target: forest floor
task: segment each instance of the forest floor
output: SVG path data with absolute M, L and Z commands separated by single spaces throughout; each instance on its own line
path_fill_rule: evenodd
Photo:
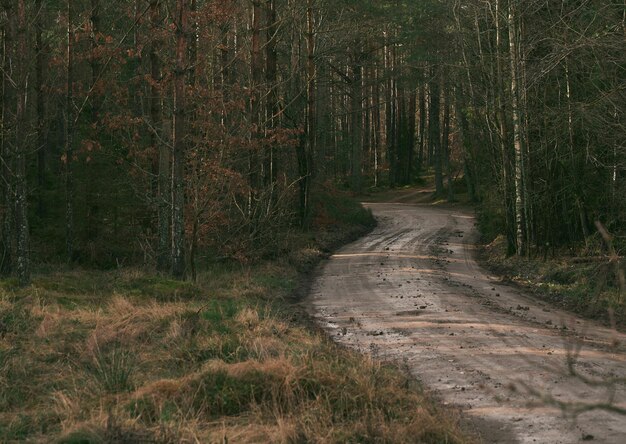
M 563 251 L 543 257 L 539 255 L 532 257 L 507 256 L 504 237 L 498 237 L 492 242 L 481 246 L 477 256 L 480 264 L 511 284 L 556 307 L 573 312 L 587 319 L 592 319 L 622 331 L 626 331 L 626 303 L 623 292 L 620 292 L 616 265 L 606 254 L 578 255 Z
M 622 443 L 626 438 L 626 419 L 612 410 L 626 409 L 626 335 L 593 320 L 587 320 L 536 297 L 508 280 L 481 267 L 477 262 L 477 252 L 480 238 L 472 211 L 467 205 L 432 202 L 432 190 L 426 188 L 383 193 L 373 196 L 366 205 L 378 220 L 378 227 L 368 235 L 341 249 L 320 267 L 305 305 L 320 324 L 336 341 L 384 361 L 401 363 L 443 402 L 459 409 L 471 430 L 485 442 L 502 443 L 570 443 L 593 440 L 605 443 Z
M 197 283 L 173 281 L 140 268 L 105 271 L 54 268 L 38 271 L 30 288 L 18 289 L 11 280 L 0 281 L 0 442 L 126 443 L 147 442 L 392 442 L 463 443 L 472 441 L 460 428 L 457 413 L 434 402 L 407 372 L 336 345 L 293 303 L 295 292 L 306 283 L 305 275 L 335 247 L 372 229 L 372 216 L 348 198 L 327 195 L 325 205 L 316 213 L 315 228 L 307 234 L 293 234 L 292 250 L 278 259 L 262 261 L 256 265 L 214 264 L 199 274 Z

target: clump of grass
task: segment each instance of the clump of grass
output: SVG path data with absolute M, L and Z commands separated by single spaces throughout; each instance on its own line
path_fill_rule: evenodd
M 120 420 L 113 415 L 109 414 L 103 422 L 102 420 L 95 424 L 87 424 L 79 426 L 62 436 L 57 442 L 60 444 L 105 444 L 109 443 L 124 444 L 146 443 L 155 444 L 172 444 L 183 441 L 182 437 L 173 430 L 163 428 L 152 430 L 138 427 L 130 421 L 124 420 Z
M 279 396 L 280 380 L 278 375 L 274 372 L 264 372 L 247 362 L 245 368 L 236 373 L 232 372 L 228 364 L 221 365 L 213 363 L 209 364 L 207 368 L 188 378 L 182 380 L 158 381 L 140 391 L 137 398 L 131 402 L 130 407 L 132 412 L 139 416 L 153 420 L 162 417 L 163 413 L 175 407 L 175 410 L 196 417 L 204 418 L 208 420 L 217 418 L 221 416 L 231 416 L 240 414 L 250 411 L 254 405 L 268 402 L 275 396 Z M 232 366 L 241 368 L 241 364 L 232 364 Z
M 218 418 L 247 415 L 248 420 L 258 424 L 274 424 L 277 430 L 289 424 L 289 435 L 305 442 L 324 440 L 328 442 L 418 442 L 445 443 L 466 442 L 452 420 L 437 410 L 424 396 L 413 382 L 393 369 L 353 355 L 347 352 L 339 352 L 332 346 L 321 341 L 316 354 L 299 359 L 283 357 L 263 361 L 251 360 L 231 364 L 220 361 L 209 362 L 201 371 L 182 379 L 157 381 L 137 391 L 127 408 L 131 415 L 151 426 L 165 419 L 180 415 L 205 421 L 213 421 Z
M 125 391 L 130 391 L 133 387 L 132 377 L 136 367 L 136 362 L 133 354 L 129 351 L 124 349 L 121 345 L 116 343 L 104 349 L 100 348 L 97 344 L 93 352 L 92 361 L 94 377 L 103 390 L 108 393 L 117 393 Z
M 164 334 L 169 324 L 181 310 L 182 305 L 174 304 L 160 304 L 156 303 L 142 304 L 135 304 L 123 296 L 115 295 L 109 302 L 105 309 L 94 312 L 87 311 L 87 319 L 95 324 L 84 348 L 88 354 L 92 354 L 96 347 L 114 343 L 141 345 Z M 77 317 L 86 312 L 77 312 Z

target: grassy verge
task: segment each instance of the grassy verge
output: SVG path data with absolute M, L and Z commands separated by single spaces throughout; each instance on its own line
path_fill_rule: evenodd
M 589 318 L 601 320 L 610 325 L 623 329 L 626 325 L 626 307 L 624 299 L 625 295 L 621 293 L 614 263 L 594 257 L 578 257 L 563 253 L 544 258 L 531 258 L 512 256 L 506 257 L 505 241 L 501 236 L 482 248 L 481 257 L 483 264 L 498 274 L 523 287 L 539 298 L 547 301 L 554 305 Z
M 454 418 L 430 401 L 412 379 L 396 369 L 338 347 L 319 332 L 311 331 L 296 310 L 286 301 L 296 289 L 303 270 L 309 269 L 331 248 L 369 228 L 372 217 L 343 196 L 334 195 L 317 215 L 315 231 L 294 238 L 294 249 L 286 257 L 249 266 L 217 264 L 202 272 L 197 283 L 181 283 L 134 268 L 115 271 L 53 270 L 38 275 L 29 289 L 16 289 L 11 281 L 0 282 L 0 442 L 22 441 L 71 443 L 198 442 L 413 442 L 448 443 L 467 442 Z

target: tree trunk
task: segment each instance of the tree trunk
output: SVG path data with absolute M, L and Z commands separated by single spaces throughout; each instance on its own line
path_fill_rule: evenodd
M 278 20 L 275 5 L 275 0 L 266 0 L 267 19 L 266 50 L 266 76 L 267 86 L 269 89 L 266 104 L 266 119 L 267 123 L 266 128 L 267 132 L 271 132 L 276 128 L 279 111 L 279 105 L 277 77 L 278 70 L 277 45 Z M 273 146 L 265 149 L 265 185 L 274 184 L 278 177 L 276 153 Z
M 351 69 L 352 74 L 351 81 L 351 141 L 352 156 L 351 174 L 352 190 L 357 193 L 362 192 L 362 164 L 363 142 L 362 113 L 362 68 L 360 60 L 360 54 L 354 54 L 355 59 Z M 357 44 L 357 51 L 360 49 Z
M 441 142 L 440 119 L 440 83 L 439 68 L 433 68 L 433 72 L 432 79 L 430 83 L 429 128 L 429 136 L 430 150 L 433 154 L 434 158 L 435 182 L 435 191 L 437 196 L 442 196 L 444 188 L 443 181 L 443 156 Z
M 199 27 L 197 15 L 197 0 L 190 0 L 190 13 L 193 18 L 193 22 L 190 27 L 191 33 L 191 39 L 188 39 L 189 51 L 188 73 L 189 79 L 189 85 L 196 86 L 197 76 L 198 54 L 199 31 Z
M 499 142 L 501 154 L 502 193 L 505 212 L 505 226 L 507 241 L 507 254 L 512 254 L 517 251 L 515 212 L 514 205 L 512 201 L 513 192 L 512 191 L 513 186 L 511 170 L 511 160 L 509 152 L 509 134 L 506 117 L 505 108 L 505 103 L 503 96 L 505 91 L 502 62 L 502 56 L 500 50 L 502 43 L 502 34 L 500 18 L 501 13 L 500 0 L 496 0 L 494 17 L 496 30 L 496 83 L 493 88 L 495 95 L 495 116 L 497 121 Z
M 427 139 L 426 134 L 426 121 L 427 117 L 426 108 L 426 91 L 423 81 L 419 89 L 419 147 L 417 165 L 417 170 L 420 174 L 424 165 L 425 143 Z
M 451 158 L 449 138 L 450 136 L 450 103 L 451 97 L 448 82 L 444 82 L 444 92 L 443 96 L 444 104 L 442 143 L 442 150 L 444 157 L 444 164 L 446 172 L 447 180 L 448 194 L 447 198 L 448 202 L 454 202 L 453 177 L 451 165 Z
M 467 185 L 469 197 L 471 202 L 478 202 L 477 183 L 474 173 L 473 142 L 473 138 L 469 135 L 468 130 L 469 125 L 462 104 L 465 104 L 463 89 L 463 75 L 459 74 L 457 87 L 455 89 L 455 115 L 461 143 L 463 148 L 464 178 Z M 477 109 L 473 82 L 468 58 L 466 48 L 466 42 L 462 33 L 461 21 L 462 7 L 462 2 L 459 0 L 455 0 L 454 14 L 457 31 L 457 49 L 461 56 L 462 63 L 464 74 L 467 79 L 467 88 L 469 91 L 469 102 L 474 109 Z
M 461 91 L 461 87 L 457 86 L 455 90 L 455 110 L 456 126 L 459 133 L 459 138 L 463 148 L 464 177 L 467 187 L 470 201 L 475 203 L 479 201 L 477 194 L 472 155 L 471 143 L 468 136 L 468 124 L 467 119 L 461 107 L 463 95 Z
M 11 22 L 7 27 L 2 29 L 2 109 L 0 138 L 1 136 L 0 147 L 1 164 L 0 167 L 0 186 L 3 192 L 2 211 L 2 248 L 0 260 L 0 275 L 7 276 L 13 271 L 13 237 L 14 203 L 15 203 L 12 172 L 14 168 L 13 163 L 13 156 L 10 148 L 11 144 L 7 142 L 8 131 L 7 130 L 8 124 L 9 104 L 12 103 L 12 97 L 8 97 L 10 88 L 7 87 L 7 78 L 6 74 L 8 67 L 8 47 L 7 42 L 13 33 Z
M 516 7 L 513 0 L 509 4 L 508 24 L 509 32 L 510 63 L 511 69 L 511 101 L 513 121 L 514 137 L 515 167 L 515 206 L 516 238 L 517 254 L 522 255 L 526 253 L 525 233 L 524 224 L 524 210 L 523 167 L 523 158 L 520 119 L 518 101 L 518 57 L 517 52 L 518 38 L 516 12 Z
M 67 0 L 67 29 L 66 60 L 65 134 L 64 140 L 65 192 L 65 225 L 66 247 L 66 260 L 71 263 L 74 259 L 74 201 L 74 189 L 72 164 L 74 156 L 73 147 L 74 114 L 72 109 L 73 93 L 73 43 L 74 37 L 72 21 L 72 0 Z
M 37 215 L 42 219 L 45 213 L 44 193 L 41 193 L 45 187 L 45 183 L 47 144 L 45 133 L 45 113 L 43 83 L 43 74 L 45 67 L 44 52 L 42 35 L 43 31 L 43 0 L 36 0 L 35 4 L 36 24 L 35 22 L 36 32 L 35 48 L 36 54 L 36 82 L 35 86 L 37 99 L 36 107 L 37 121 L 37 144 L 36 148 L 37 156 L 37 185 L 39 191 L 37 201 Z
M 395 94 L 395 82 L 391 75 L 388 75 L 386 85 L 385 110 L 385 139 L 387 151 L 386 154 L 389 171 L 389 187 L 394 188 L 397 183 L 397 137 L 396 129 L 397 111 L 396 102 L 397 98 Z M 385 62 L 384 65 L 386 71 L 390 73 L 393 68 L 392 45 L 386 42 L 384 53 Z M 385 39 L 389 40 L 388 30 Z
M 152 128 L 151 135 L 151 144 L 154 150 L 155 164 L 153 168 L 157 176 L 156 192 L 157 214 L 157 229 L 158 241 L 156 255 L 157 269 L 162 272 L 171 268 L 171 261 L 170 249 L 171 241 L 171 216 L 170 209 L 171 205 L 170 176 L 170 149 L 162 139 L 161 86 L 161 64 L 159 53 L 161 46 L 161 40 L 157 37 L 153 37 L 150 49 L 151 84 L 150 89 L 151 96 L 150 101 L 150 116 Z M 158 35 L 160 25 L 162 21 L 160 0 L 152 0 L 150 4 L 150 16 L 153 35 Z
M 29 57 L 28 53 L 26 11 L 25 0 L 18 0 L 17 13 L 18 26 L 17 39 L 17 92 L 16 123 L 16 151 L 15 190 L 15 217 L 17 244 L 17 273 L 20 286 L 24 286 L 30 283 L 30 263 L 27 188 L 26 165 L 26 154 L 28 150 L 27 131 L 27 108 L 28 68 Z
M 588 243 L 588 238 L 590 234 L 588 221 L 585 209 L 583 192 L 584 174 L 584 168 L 580 168 L 580 162 L 575 154 L 574 131 L 573 113 L 572 104 L 572 94 L 569 69 L 569 64 L 566 57 L 564 63 L 566 86 L 567 112 L 568 144 L 570 155 L 570 171 L 575 197 L 575 204 L 580 224 L 583 237 L 586 244 Z
M 372 170 L 371 168 L 373 155 L 373 132 L 372 128 L 373 124 L 373 106 L 371 101 L 372 95 L 372 78 L 373 80 L 372 69 L 369 67 L 363 67 L 362 73 L 363 71 L 362 89 L 363 93 L 362 100 L 362 124 L 363 134 L 362 138 L 363 142 L 362 147 L 362 152 L 367 153 L 364 168 L 365 174 L 367 177 Z
M 184 216 L 185 196 L 184 169 L 186 154 L 185 138 L 186 124 L 185 118 L 186 108 L 185 73 L 186 65 L 186 56 L 188 48 L 187 36 L 188 12 L 188 0 L 177 0 L 174 19 L 174 24 L 176 28 L 176 58 L 174 74 L 174 94 L 173 139 L 172 173 L 171 177 L 172 209 L 171 225 L 172 231 L 171 255 L 172 275 L 179 280 L 185 277 L 185 257 L 184 253 L 185 245 L 185 220 Z
M 407 120 L 407 114 L 406 93 L 404 87 L 403 82 L 398 82 L 397 103 L 398 104 L 397 119 L 395 124 L 397 128 L 397 160 L 398 164 L 396 181 L 399 185 L 403 186 L 407 184 L 408 180 L 408 170 L 409 166 L 408 159 L 409 155 L 408 151 L 407 134 L 408 136 L 407 129 L 408 125 Z
M 90 21 L 91 59 L 90 63 L 91 71 L 91 83 L 90 87 L 91 95 L 91 113 L 90 117 L 91 129 L 91 139 L 95 141 L 99 140 L 99 114 L 102 103 L 100 92 L 97 88 L 97 84 L 100 74 L 101 66 L 99 58 L 97 55 L 98 43 L 98 34 L 100 31 L 100 0 L 91 0 L 91 8 Z M 98 218 L 99 206 L 97 192 L 94 188 L 95 184 L 88 180 L 85 186 L 85 190 L 87 209 L 87 215 L 86 220 L 87 228 L 86 233 L 88 241 L 95 241 L 98 237 L 100 224 Z M 90 163 L 84 166 L 88 175 L 95 174 Z
M 374 151 L 373 155 L 374 165 L 373 164 L 374 172 L 374 186 L 378 188 L 380 179 L 380 159 L 381 137 L 381 130 L 383 123 L 381 120 L 381 89 L 379 72 L 379 68 L 375 68 L 375 81 L 373 103 L 373 115 L 372 119 L 373 127 L 372 129 L 373 133 L 373 147 Z
M 315 54 L 316 48 L 313 5 L 314 0 L 307 0 L 306 27 L 307 31 L 306 36 L 306 85 L 307 96 L 306 103 L 305 130 L 304 140 L 300 142 L 300 147 L 298 151 L 298 158 L 300 181 L 300 202 L 301 222 L 303 226 L 307 226 L 310 212 L 310 199 L 313 169 L 313 154 L 315 150 L 316 140 L 316 124 L 315 120 L 316 112 L 316 73 Z
M 261 48 L 261 31 L 262 23 L 261 0 L 254 0 L 252 3 L 252 31 L 250 73 L 251 75 L 251 93 L 249 105 L 250 121 L 248 160 L 248 187 L 247 214 L 250 221 L 250 228 L 252 232 L 256 231 L 256 221 L 251 220 L 254 216 L 255 211 L 254 207 L 260 185 L 259 182 L 259 168 L 258 148 L 261 121 L 260 117 L 261 107 L 261 92 L 263 72 L 263 60 Z
M 407 184 L 412 184 L 417 167 L 415 158 L 416 122 L 417 90 L 413 87 L 409 95 L 408 115 L 407 116 L 408 121 L 407 124 L 407 144 L 408 156 L 407 179 Z

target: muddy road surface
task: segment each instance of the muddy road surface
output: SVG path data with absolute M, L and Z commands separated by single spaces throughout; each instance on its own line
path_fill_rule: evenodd
M 311 313 L 335 340 L 381 359 L 394 361 L 404 366 L 444 403 L 457 407 L 470 426 L 486 443 L 574 443 L 583 441 L 626 444 L 626 417 L 604 410 L 593 410 L 580 414 L 575 422 L 557 405 L 578 406 L 596 404 L 626 408 L 626 389 L 623 384 L 612 384 L 608 387 L 591 383 L 626 377 L 626 337 L 600 325 L 557 310 L 502 282 L 477 265 L 475 258 L 476 230 L 471 212 L 425 204 L 367 203 L 380 223 L 372 233 L 340 250 L 319 269 L 306 304 Z M 567 370 L 567 357 L 576 355 L 578 377 L 571 376 Z

